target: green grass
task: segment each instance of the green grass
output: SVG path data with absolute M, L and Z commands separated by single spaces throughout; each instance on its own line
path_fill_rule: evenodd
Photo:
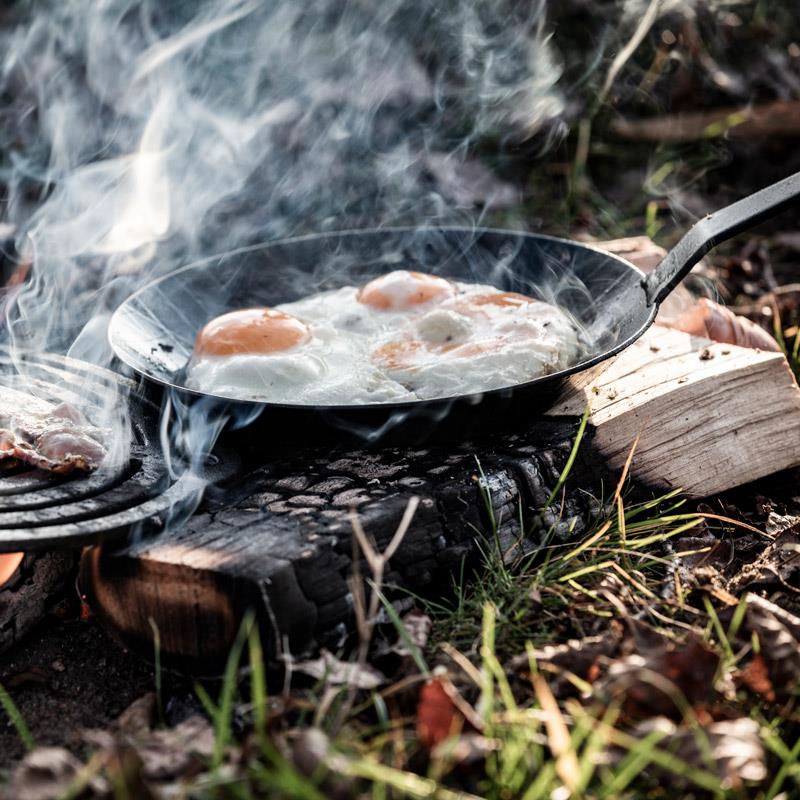
M 696 740 L 697 757 L 682 759 L 673 737 L 658 729 L 637 736 L 616 701 L 601 702 L 584 679 L 567 675 L 584 699 L 555 700 L 548 683 L 549 671 L 540 670 L 535 654 L 538 645 L 562 642 L 587 630 L 602 630 L 621 612 L 600 585 L 612 581 L 629 614 L 674 637 L 673 624 L 693 623 L 722 658 L 717 682 L 737 666 L 743 654 L 735 643 L 747 609 L 741 602 L 726 625 L 707 596 L 692 609 L 683 598 L 665 599 L 661 590 L 671 560 L 661 545 L 701 525 L 733 527 L 734 521 L 686 510 L 678 491 L 631 503 L 626 496 L 625 470 L 613 494 L 597 505 L 605 510 L 579 538 L 556 539 L 556 525 L 545 526 L 542 511 L 520 516 L 521 528 L 538 537 L 541 546 L 528 555 L 512 558 L 500 548 L 500 525 L 479 464 L 488 528 L 480 534 L 480 562 L 474 576 L 465 565 L 452 584 L 452 601 L 427 601 L 434 632 L 425 649 L 412 642 L 395 608 L 373 584 L 385 615 L 410 654 L 408 675 L 397 676 L 397 683 L 359 696 L 357 704 L 347 704 L 348 688 L 327 686 L 323 680 L 271 705 L 260 634 L 254 616 L 246 616 L 232 648 L 216 698 L 199 683 L 196 691 L 214 727 L 215 748 L 203 772 L 184 784 L 180 796 L 190 798 L 321 800 L 336 791 L 341 797 L 530 800 L 557 798 L 718 798 L 722 799 L 794 797 L 800 793 L 800 728 L 791 711 L 783 719 L 743 690 L 726 702 L 757 721 L 770 766 L 768 779 L 759 787 L 723 785 L 710 758 L 709 741 L 695 711 L 683 697 L 674 698 L 684 717 L 678 730 Z M 428 753 L 418 740 L 415 725 L 416 692 L 426 681 L 440 679 L 445 664 L 472 723 Z M 300 770 L 291 754 L 314 721 L 319 726 L 315 768 Z M 26 746 L 33 748 L 33 738 L 11 697 L 0 687 L 0 703 Z M 458 751 L 470 737 L 481 756 L 468 767 L 460 765 Z M 558 507 L 581 436 L 548 503 Z M 71 794 L 106 767 L 96 755 Z M 507 672 L 507 658 L 527 654 L 527 672 Z M 234 729 L 234 714 L 245 724 L 244 734 Z M 154 654 L 159 661 L 160 647 L 154 630 Z M 116 787 L 125 798 L 126 784 Z
M 625 505 L 623 491 L 628 465 L 610 503 L 599 501 L 598 506 L 610 508 L 608 513 L 596 519 L 581 541 L 554 541 L 556 524 L 543 528 L 544 509 L 534 519 L 539 545 L 533 553 L 509 561 L 508 553 L 502 551 L 498 537 L 500 522 L 495 517 L 482 470 L 478 464 L 490 532 L 477 543 L 481 563 L 473 574 L 467 577 L 465 565 L 453 581 L 450 594 L 453 600 L 427 602 L 427 609 L 434 622 L 433 642 L 446 642 L 468 653 L 475 653 L 480 635 L 481 610 L 489 603 L 496 608 L 499 655 L 504 656 L 519 652 L 528 642 L 545 643 L 574 633 L 574 612 L 601 618 L 610 618 L 616 615 L 615 609 L 598 595 L 594 588 L 610 573 L 641 595 L 644 605 L 652 604 L 656 594 L 647 588 L 647 583 L 662 579 L 669 561 L 652 552 L 652 548 L 703 523 L 702 515 L 677 513 L 684 503 L 677 490 L 646 501 Z M 581 422 L 575 442 L 564 469 L 547 502 L 547 509 L 556 503 L 567 481 L 585 430 L 588 410 Z M 520 529 L 531 532 L 520 511 Z

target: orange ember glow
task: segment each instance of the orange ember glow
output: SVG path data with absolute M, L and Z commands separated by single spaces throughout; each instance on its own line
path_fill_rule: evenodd
M 380 310 L 401 310 L 451 296 L 455 292 L 451 281 L 435 276 L 419 272 L 409 271 L 405 282 L 399 282 L 395 273 L 379 277 L 363 286 L 358 293 L 357 298 L 359 302 Z
M 268 354 L 288 350 L 309 340 L 311 336 L 309 327 L 299 319 L 288 314 L 269 308 L 252 308 L 230 312 L 212 320 L 201 330 L 196 339 L 195 355 L 225 356 L 235 354 Z
M 0 589 L 13 577 L 22 561 L 24 557 L 24 553 L 16 553 L 0 554 Z

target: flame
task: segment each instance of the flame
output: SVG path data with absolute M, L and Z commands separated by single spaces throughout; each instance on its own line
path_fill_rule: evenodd
M 0 590 L 13 578 L 24 558 L 25 553 L 20 552 L 15 553 L 0 554 Z

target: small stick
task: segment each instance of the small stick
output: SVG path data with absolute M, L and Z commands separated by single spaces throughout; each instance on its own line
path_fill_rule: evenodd
M 355 510 L 351 510 L 350 518 L 353 531 L 354 567 L 350 582 L 359 637 L 359 645 L 357 659 L 357 670 L 361 671 L 366 665 L 375 624 L 380 605 L 380 597 L 385 569 L 389 561 L 399 548 L 410 526 L 419 504 L 419 497 L 410 498 L 402 518 L 390 542 L 382 554 L 378 552 L 368 537 Z M 346 698 L 338 713 L 333 728 L 334 735 L 340 729 L 349 715 L 354 703 L 357 690 L 355 683 L 351 681 Z M 358 553 L 359 546 L 374 577 L 367 609 L 360 572 Z

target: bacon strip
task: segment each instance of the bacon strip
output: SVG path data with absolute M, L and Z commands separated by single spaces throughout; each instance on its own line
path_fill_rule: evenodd
M 88 472 L 97 468 L 105 457 L 107 452 L 103 442 L 105 431 L 89 423 L 77 409 L 66 403 L 54 404 L 15 389 L 0 386 L 0 459 L 15 458 L 38 468 L 62 474 L 78 471 Z

